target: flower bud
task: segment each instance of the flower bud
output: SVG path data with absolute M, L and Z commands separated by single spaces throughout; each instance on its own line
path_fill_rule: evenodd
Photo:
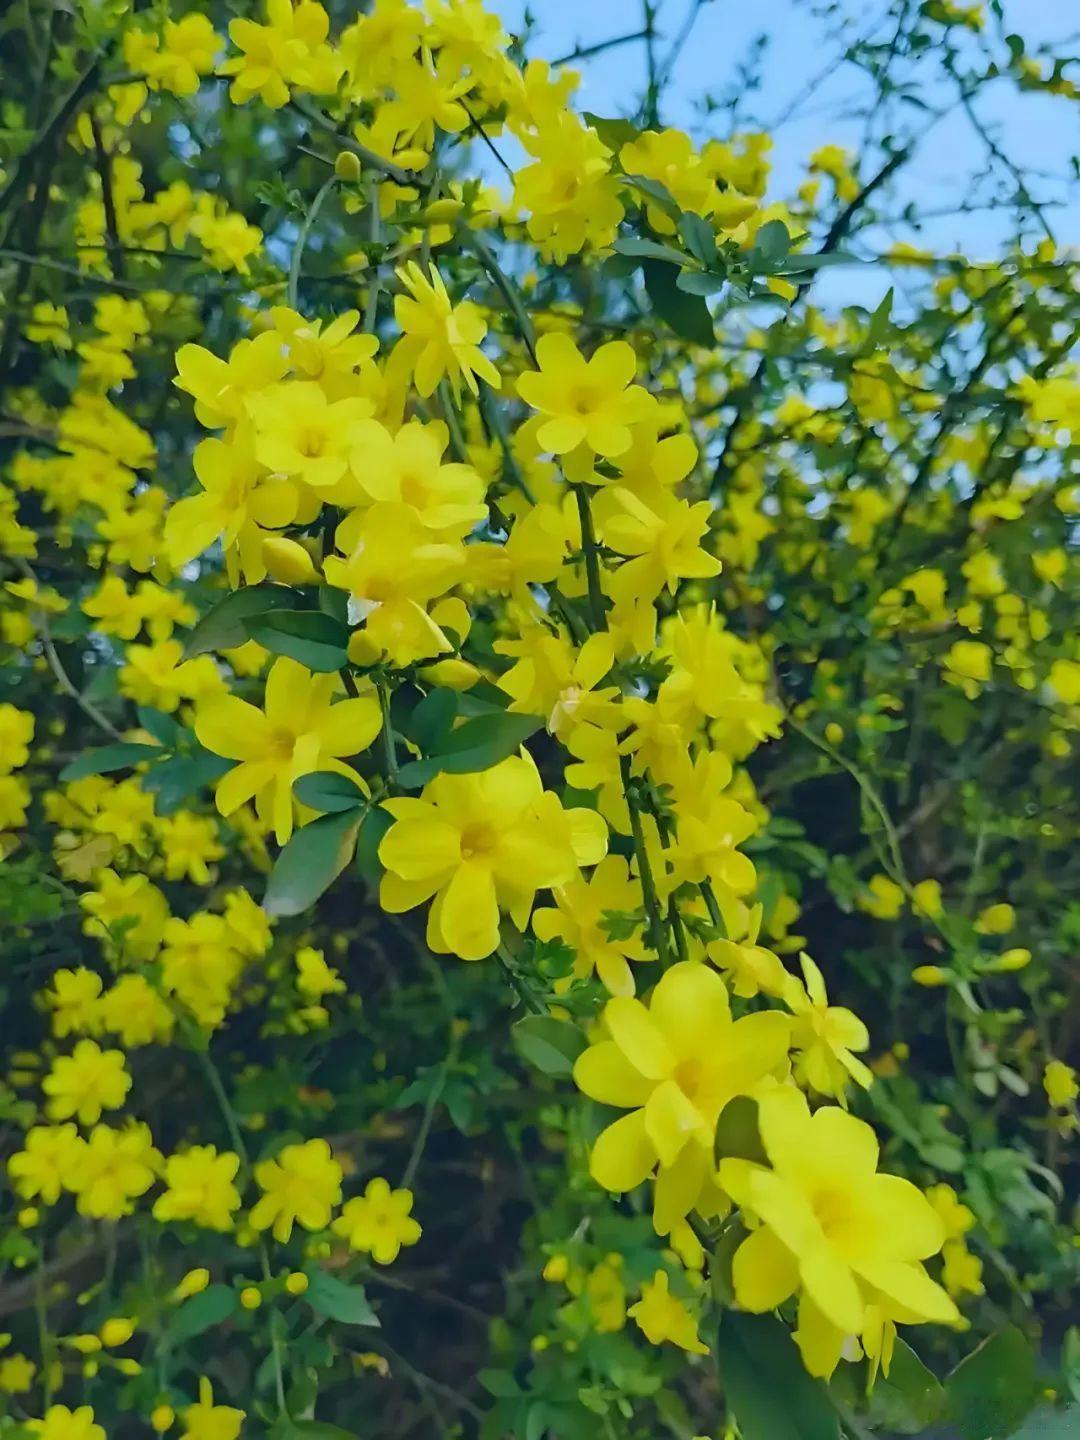
M 360 180 L 362 171 L 359 158 L 353 151 L 343 150 L 337 155 L 334 164 L 334 169 L 336 177 L 344 182 L 354 183 Z

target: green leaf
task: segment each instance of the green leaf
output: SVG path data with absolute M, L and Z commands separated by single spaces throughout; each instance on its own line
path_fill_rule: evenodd
M 186 638 L 184 648 L 184 659 L 211 651 L 237 647 L 246 642 L 249 636 L 244 623 L 266 612 L 295 604 L 296 592 L 287 587 L 268 583 L 261 583 L 231 592 L 213 606 L 199 621 Z
M 329 673 L 342 668 L 347 662 L 348 630 L 343 624 L 321 611 L 281 610 L 269 615 L 259 616 L 245 623 L 248 635 L 273 653 L 291 658 L 315 672 Z
M 791 245 L 791 237 L 784 223 L 779 220 L 770 220 L 757 231 L 754 244 L 747 258 L 748 267 L 752 273 L 770 273 L 786 259 Z
M 369 880 L 375 881 L 380 878 L 384 870 L 378 855 L 378 849 L 382 839 L 393 823 L 393 817 L 385 810 L 377 806 L 367 810 L 363 819 L 356 848 L 355 867 L 358 872 Z
M 353 809 L 366 803 L 366 796 L 350 777 L 331 771 L 321 771 L 302 776 L 294 782 L 293 791 L 300 802 L 325 814 L 331 814 Z
M 1080 1433 L 1080 1408 L 1074 1405 L 1061 1409 L 1049 1409 L 1043 1408 L 1031 1415 L 1018 1431 L 1013 1435 L 1013 1440 L 1075 1440 Z
M 324 816 L 297 830 L 279 854 L 269 877 L 263 904 L 268 914 L 275 916 L 296 915 L 308 910 L 344 869 L 354 853 L 356 838 L 364 813 L 360 808 L 355 808 Z
M 772 1317 L 726 1312 L 722 1318 L 717 1338 L 717 1354 L 722 1384 L 743 1440 L 839 1440 L 838 1418 L 824 1386 L 807 1374 L 792 1338 L 785 1327 Z
M 596 131 L 603 143 L 617 155 L 622 146 L 637 139 L 641 132 L 632 122 L 620 117 L 606 118 L 585 110 L 583 117 L 587 124 Z
M 951 1372 L 946 1382 L 953 1420 L 966 1440 L 997 1440 L 1012 1433 L 1033 1407 L 1039 1393 L 1034 1350 L 1019 1328 L 1009 1326 L 984 1341 Z
M 182 1304 L 173 1316 L 165 1332 L 165 1339 L 175 1346 L 193 1338 L 228 1319 L 237 1309 L 238 1297 L 232 1288 L 215 1283 Z
M 545 1075 L 556 1077 L 567 1077 L 572 1073 L 574 1062 L 586 1046 L 585 1037 L 577 1027 L 565 1021 L 550 1016 L 532 1015 L 519 1020 L 511 1026 L 511 1035 L 515 1048 L 524 1060 Z
M 132 742 L 121 742 L 84 752 L 60 771 L 59 780 L 66 782 L 93 775 L 106 774 L 132 767 L 141 762 L 162 756 L 162 749 L 157 746 Z
M 891 286 L 885 294 L 882 300 L 870 317 L 867 330 L 866 345 L 868 349 L 874 348 L 881 343 L 890 325 L 894 295 L 894 290 Z
M 683 269 L 676 278 L 677 288 L 687 294 L 706 297 L 721 290 L 727 282 L 726 277 L 718 272 Z
M 713 230 L 708 221 L 701 216 L 692 212 L 684 212 L 678 221 L 679 230 L 691 254 L 705 266 L 710 266 L 716 261 L 717 249 Z
M 816 271 L 820 269 L 853 264 L 864 264 L 859 258 L 846 251 L 837 250 L 823 253 L 796 254 L 791 256 L 778 266 L 771 273 L 782 276 L 787 276 Z
M 138 724 L 150 734 L 162 746 L 169 749 L 175 749 L 185 733 L 182 727 L 174 717 L 152 708 L 141 706 L 137 708 Z
M 456 691 L 443 688 L 434 688 L 414 707 L 403 732 L 419 746 L 422 751 L 429 754 L 443 746 L 458 713 L 459 697 Z
M 452 730 L 440 754 L 406 764 L 398 770 L 398 783 L 406 788 L 419 788 L 439 773 L 472 773 L 485 770 L 518 751 L 523 742 L 543 724 L 539 717 L 504 711 L 479 716 Z
M 141 789 L 157 795 L 156 811 L 163 815 L 170 815 L 189 798 L 224 775 L 235 762 L 204 750 L 191 756 L 176 756 L 162 760 L 141 777 Z
M 304 1272 L 308 1277 L 309 1285 L 303 1297 L 317 1313 L 340 1323 L 373 1327 L 379 1327 L 379 1319 L 368 1301 L 363 1286 L 345 1283 L 316 1266 L 308 1266 Z
M 757 1101 L 747 1096 L 736 1096 L 725 1104 L 718 1118 L 714 1140 L 714 1152 L 717 1164 L 721 1158 L 734 1157 L 767 1165 L 768 1161 L 760 1136 Z
M 869 1416 L 871 1423 L 898 1434 L 919 1434 L 928 1426 L 945 1416 L 948 1402 L 944 1388 L 935 1376 L 904 1341 L 897 1339 L 888 1376 L 879 1375 L 873 1391 Z
M 681 208 L 666 188 L 658 182 L 649 178 L 629 174 L 625 177 L 627 183 L 647 197 L 648 201 L 655 205 L 677 223 L 682 213 Z
M 357 1440 L 356 1434 L 331 1423 L 315 1420 L 297 1420 L 289 1418 L 274 1423 L 269 1433 L 273 1440 Z
M 688 294 L 677 286 L 677 273 L 668 266 L 654 261 L 646 260 L 643 265 L 645 289 L 655 312 L 676 334 L 696 344 L 711 348 L 715 340 L 713 320 L 703 299 Z
M 481 1385 L 493 1396 L 497 1398 L 513 1398 L 522 1394 L 520 1387 L 510 1372 L 502 1370 L 486 1369 L 479 1372 L 477 1377 Z
M 617 253 L 632 257 L 649 258 L 681 266 L 686 265 L 688 258 L 686 254 L 669 246 L 648 239 L 630 237 L 617 240 L 612 247 Z

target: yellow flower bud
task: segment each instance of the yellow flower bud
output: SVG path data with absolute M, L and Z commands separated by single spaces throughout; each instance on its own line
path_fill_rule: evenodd
M 101 1350 L 102 1343 L 98 1336 L 91 1334 L 80 1334 L 67 1338 L 67 1344 L 72 1348 L 85 1355 L 91 1355 Z
M 988 971 L 1001 973 L 1021 970 L 1029 964 L 1032 958 L 1032 952 L 1024 947 L 1014 947 L 1007 950 L 990 962 L 986 967 Z
M 130 1357 L 121 1357 L 116 1363 L 116 1367 L 123 1376 L 134 1378 L 143 1372 L 143 1368 L 138 1361 Z
M 19 1211 L 17 1217 L 17 1221 L 20 1227 L 24 1229 L 31 1228 L 37 1224 L 40 1217 L 40 1212 L 38 1208 L 33 1206 L 28 1206 Z
M 930 988 L 942 986 L 947 983 L 948 976 L 945 970 L 936 965 L 923 965 L 915 968 L 912 974 L 913 980 L 919 985 Z
M 564 1282 L 569 1272 L 569 1262 L 567 1256 L 559 1254 L 553 1256 L 548 1260 L 543 1268 L 542 1275 L 544 1280 L 555 1283 Z
M 161 1404 L 152 1411 L 150 1418 L 150 1425 L 156 1433 L 162 1434 L 172 1427 L 175 1420 L 175 1413 L 169 1405 Z
M 310 555 L 303 545 L 296 541 L 282 536 L 268 536 L 262 541 L 262 557 L 271 578 L 287 584 L 299 585 L 317 582 L 319 577 Z
M 426 223 L 444 223 L 455 219 L 464 211 L 464 204 L 459 200 L 447 197 L 435 201 L 424 210 L 421 219 Z
M 262 1296 L 260 1290 L 253 1286 L 248 1286 L 243 1289 L 240 1294 L 240 1302 L 243 1307 L 248 1310 L 255 1310 L 262 1304 Z
M 203 1291 L 209 1283 L 210 1277 L 209 1271 L 204 1268 L 197 1268 L 188 1272 L 181 1280 L 173 1292 L 173 1299 L 178 1300 L 183 1300 L 191 1297 Z
M 334 163 L 334 170 L 338 179 L 351 183 L 359 182 L 362 172 L 359 158 L 353 151 L 343 150 L 337 156 Z
M 103 1325 L 99 1333 L 102 1344 L 108 1348 L 118 1347 L 126 1343 L 132 1336 L 136 1328 L 136 1321 L 132 1318 L 118 1317 L 107 1320 Z
M 285 1281 L 285 1289 L 290 1295 L 297 1296 L 303 1295 L 309 1287 L 309 1280 L 307 1275 L 299 1271 L 294 1271 L 288 1275 Z
M 844 740 L 844 732 L 843 727 L 836 722 L 829 722 L 825 728 L 825 738 L 832 746 L 838 746 Z

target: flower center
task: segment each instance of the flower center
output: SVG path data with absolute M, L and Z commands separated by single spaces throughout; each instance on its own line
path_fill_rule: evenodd
M 463 859 L 475 858 L 489 854 L 495 847 L 497 837 L 493 825 L 486 821 L 477 821 L 466 825 L 460 835 L 460 852 Z

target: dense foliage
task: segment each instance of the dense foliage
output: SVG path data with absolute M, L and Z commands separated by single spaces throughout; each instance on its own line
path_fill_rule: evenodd
M 693 136 L 664 124 L 672 72 L 704 5 L 666 38 L 648 2 L 641 28 L 595 48 L 643 51 L 649 87 L 616 118 L 577 110 L 578 56 L 551 66 L 475 0 L 327 0 L 43 0 L 2 11 L 0 426 L 0 900 L 4 1068 L 0 1092 L 0 1436 L 66 1439 L 407 1436 L 816 1440 L 901 1434 L 1065 1437 L 1080 1396 L 1075 1179 L 1078 894 L 1076 548 L 1080 297 L 1039 191 L 978 110 L 984 86 L 1052 97 L 1074 125 L 1073 61 L 1028 51 L 995 2 L 822 6 L 822 31 L 864 88 L 865 146 L 816 150 L 794 194 L 770 187 L 770 137 L 745 119 L 753 56 L 732 96 L 708 96 Z M 878 244 L 937 124 L 968 115 L 986 173 L 959 209 L 992 213 L 1010 238 L 990 259 L 918 248 L 918 201 L 904 199 L 905 240 Z M 880 305 L 843 304 L 842 274 L 890 274 Z

